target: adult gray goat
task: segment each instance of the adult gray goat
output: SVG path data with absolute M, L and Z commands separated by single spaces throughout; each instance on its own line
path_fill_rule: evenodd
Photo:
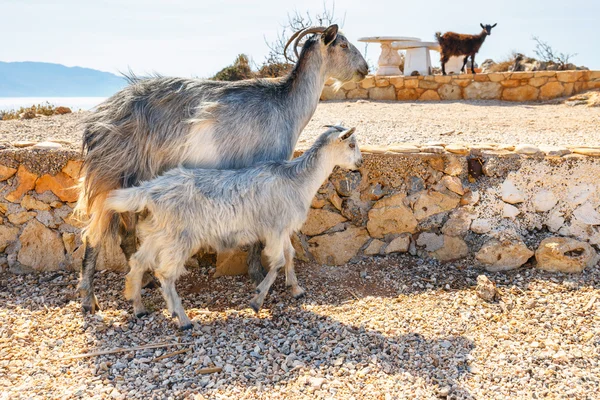
M 295 33 L 286 44 L 286 51 L 291 42 L 298 59 L 296 65 L 288 76 L 277 79 L 261 79 L 233 82 L 161 77 L 146 79 L 133 79 L 130 85 L 107 100 L 87 119 L 83 135 L 84 163 L 82 169 L 83 180 L 77 209 L 80 214 L 92 216 L 96 213 L 102 213 L 104 201 L 109 191 L 132 186 L 179 165 L 204 168 L 231 169 L 249 166 L 261 161 L 290 159 L 300 134 L 313 115 L 326 80 L 332 77 L 340 82 L 362 80 L 368 72 L 368 66 L 361 54 L 338 30 L 337 24 L 326 27 L 311 27 Z M 111 219 L 110 223 L 89 223 L 84 231 L 85 251 L 79 286 L 83 310 L 93 313 L 98 306 L 93 284 L 96 261 L 104 238 L 121 236 L 121 246 L 128 260 L 136 247 L 135 227 L 137 214 L 125 213 Z M 266 274 L 260 262 L 261 243 L 254 243 L 249 250 L 249 275 L 258 285 Z M 314 34 L 305 41 L 300 54 L 296 51 L 300 40 L 310 34 Z
M 358 169 L 362 163 L 362 157 L 353 134 L 354 128 L 348 130 L 334 126 L 321 135 L 310 149 L 294 160 L 267 162 L 243 169 L 229 170 L 175 168 L 158 177 L 142 183 L 138 186 L 116 190 L 110 193 L 104 204 L 106 214 L 113 212 L 139 212 L 147 210 L 150 215 L 138 224 L 141 247 L 130 259 L 130 271 L 126 278 L 125 295 L 133 304 L 135 314 L 139 317 L 148 314 L 141 300 L 140 289 L 144 272 L 153 271 L 160 281 L 162 291 L 170 313 L 177 318 L 180 329 L 192 328 L 175 288 L 175 282 L 185 271 L 185 261 L 201 249 L 211 248 L 220 251 L 263 240 L 265 244 L 265 254 L 269 261 L 269 273 L 257 288 L 257 293 L 249 305 L 258 313 L 280 269 L 285 266 L 286 283 L 291 287 L 293 296 L 299 299 L 305 292 L 298 284 L 293 265 L 294 250 L 289 236 L 301 228 L 306 218 L 314 195 L 336 166 L 349 169 Z

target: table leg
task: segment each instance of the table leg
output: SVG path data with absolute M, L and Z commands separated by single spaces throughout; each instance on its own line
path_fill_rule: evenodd
M 407 49 L 405 58 L 405 62 L 404 75 L 410 75 L 416 70 L 420 75 L 429 75 L 431 67 L 429 52 L 428 48 L 424 47 L 414 48 Z
M 381 42 L 381 54 L 378 61 L 379 68 L 375 74 L 380 76 L 401 75 L 401 70 L 400 72 L 399 66 L 401 59 L 397 51 L 391 47 L 391 42 Z

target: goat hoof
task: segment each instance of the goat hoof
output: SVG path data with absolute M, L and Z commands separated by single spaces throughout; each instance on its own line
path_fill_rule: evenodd
M 301 298 L 305 297 L 305 292 L 303 289 L 301 292 L 293 294 L 293 298 L 297 300 L 301 299 Z
M 144 311 L 140 311 L 135 314 L 136 318 L 140 319 L 144 317 L 145 316 L 149 315 L 149 312 L 145 310 Z
M 182 331 L 184 331 L 189 330 L 193 328 L 193 324 L 192 323 L 188 323 L 188 324 L 183 325 L 178 328 Z
M 257 315 L 258 314 L 261 308 L 261 305 L 260 305 L 255 301 L 254 300 L 250 302 L 250 306 L 254 311 Z
M 95 314 L 96 311 L 100 309 L 98 302 L 94 294 L 82 300 L 82 310 L 84 315 L 87 314 Z

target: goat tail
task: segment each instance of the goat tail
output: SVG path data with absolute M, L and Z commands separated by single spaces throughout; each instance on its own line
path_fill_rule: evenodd
M 132 218 L 132 213 L 140 212 L 145 209 L 148 202 L 148 198 L 145 192 L 139 187 L 119 189 L 106 193 L 101 194 L 95 201 L 91 211 L 89 221 L 83 232 L 83 237 L 85 241 L 93 246 L 103 243 L 111 243 L 116 244 L 118 233 L 123 228 L 135 223 L 135 218 Z
M 442 42 L 441 41 L 441 39 L 442 35 L 441 32 L 436 32 L 435 35 L 435 37 L 438 43 Z
M 131 187 L 133 188 L 120 189 L 110 192 L 105 202 L 105 211 L 110 212 L 124 213 L 129 212 L 141 212 L 147 207 L 149 200 L 147 193 L 143 188 L 137 187 Z

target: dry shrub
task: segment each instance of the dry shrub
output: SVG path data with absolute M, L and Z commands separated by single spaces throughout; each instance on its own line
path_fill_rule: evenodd
M 213 77 L 211 79 L 215 80 L 224 81 L 235 81 L 254 78 L 255 74 L 251 69 L 248 57 L 244 54 L 240 54 L 236 59 L 233 64 L 224 68 L 220 71 Z
M 54 114 L 57 115 L 62 115 L 72 113 L 72 111 L 69 107 L 59 106 L 54 110 Z
M 64 107 L 56 107 L 47 102 L 44 104 L 33 105 L 29 107 L 20 107 L 19 109 L 15 110 L 0 111 L 0 120 L 23 119 L 32 119 L 40 115 L 47 116 L 51 116 L 57 114 L 57 110 L 58 109 L 62 109 L 63 112 L 58 113 L 59 114 L 65 114 L 64 110 L 70 110 L 67 112 L 71 112 L 70 108 Z

